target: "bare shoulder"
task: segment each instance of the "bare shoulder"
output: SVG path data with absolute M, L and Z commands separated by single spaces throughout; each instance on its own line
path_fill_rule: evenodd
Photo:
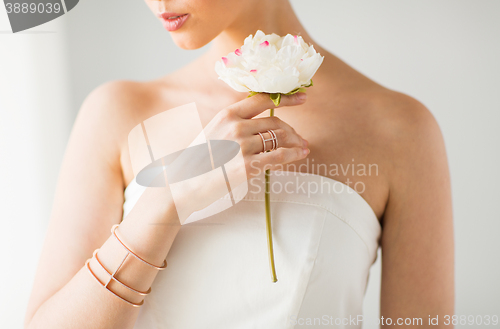
M 395 170 L 404 166 L 407 170 L 411 163 L 425 165 L 427 160 L 445 159 L 444 140 L 439 126 L 435 118 L 429 109 L 420 101 L 408 95 L 395 91 L 384 89 L 372 93 L 368 98 L 369 106 L 367 106 L 368 116 L 374 124 L 373 128 L 383 143 L 384 149 L 390 157 L 392 165 L 391 170 Z
M 128 121 L 133 120 L 145 113 L 157 100 L 159 85 L 158 81 L 142 82 L 123 80 L 117 80 L 115 81 L 107 82 L 97 87 L 88 95 L 83 104 L 81 112 L 86 116 L 92 117 L 96 116 L 109 123 L 114 123 L 113 126 L 119 127 Z
M 437 142 L 442 139 L 439 127 L 430 110 L 420 101 L 406 94 L 386 88 L 365 76 L 334 56 L 329 56 L 330 64 L 325 69 L 322 79 L 318 85 L 318 98 L 325 99 L 324 108 L 332 108 L 331 104 L 339 104 L 333 113 L 332 120 L 337 122 L 340 116 L 341 122 L 348 126 L 357 138 L 356 142 L 362 143 L 368 140 L 375 145 L 375 152 L 383 152 L 385 156 L 404 155 L 405 146 Z M 326 93 L 330 97 L 323 97 Z
M 91 129 L 95 137 L 101 141 L 101 147 L 106 149 L 107 153 L 114 155 L 109 161 L 121 171 L 125 182 L 131 181 L 131 173 L 127 142 L 129 133 L 136 125 L 152 115 L 160 107 L 165 108 L 168 97 L 164 97 L 165 91 L 169 89 L 166 81 L 155 80 L 143 82 L 124 80 L 117 80 L 102 84 L 93 90 L 87 97 L 83 103 L 77 120 L 85 122 L 84 125 Z
M 401 219 L 406 216 L 403 209 L 410 209 L 414 203 L 427 204 L 428 209 L 435 209 L 436 214 L 444 208 L 449 208 L 450 182 L 448 163 L 443 135 L 437 121 L 429 109 L 421 101 L 402 93 L 385 89 L 368 92 L 365 99 L 366 105 L 363 111 L 366 116 L 370 126 L 366 128 L 369 137 L 377 139 L 374 150 L 377 154 L 381 169 L 385 174 L 385 178 L 388 190 L 388 196 L 384 218 L 384 222 L 393 221 L 397 218 Z
M 374 88 L 374 91 L 364 91 L 366 105 L 361 111 L 371 125 L 367 128 L 377 140 L 373 152 L 383 156 L 378 158 L 384 171 L 389 193 L 381 222 L 382 228 L 381 245 L 382 253 L 381 316 L 394 318 L 406 314 L 415 317 L 426 316 L 430 314 L 452 314 L 454 293 L 453 264 L 453 221 L 450 178 L 444 141 L 439 125 L 429 109 L 421 102 L 405 94 L 381 88 Z
M 386 136 L 397 140 L 406 139 L 414 140 L 419 139 L 424 136 L 432 136 L 436 139 L 439 129 L 437 122 L 429 109 L 422 103 L 418 100 L 408 95 L 387 89 L 373 94 L 370 99 L 372 103 L 372 109 L 376 111 L 380 115 L 379 120 L 380 127 L 387 132 Z
M 350 105 L 348 110 L 353 113 L 349 114 L 350 122 L 355 122 L 355 128 L 361 131 L 362 138 L 365 142 L 369 140 L 374 146 L 374 151 L 390 161 L 385 165 L 392 165 L 391 172 L 397 165 L 402 165 L 402 161 L 424 161 L 424 155 L 434 152 L 444 153 L 444 143 L 440 128 L 435 118 L 431 112 L 423 103 L 411 96 L 373 84 L 368 87 L 358 88 L 347 92 Z
M 362 158 L 371 163 L 376 163 L 380 173 L 371 183 L 371 189 L 366 194 L 366 198 L 372 202 L 374 209 L 378 209 L 380 214 L 387 214 L 391 203 L 401 205 L 412 200 L 421 200 L 421 194 L 431 194 L 429 190 L 449 185 L 449 179 L 448 166 L 444 141 L 439 125 L 431 112 L 423 103 L 411 96 L 373 84 L 367 87 L 354 88 L 346 93 L 349 105 L 344 112 L 346 117 L 343 121 L 350 129 L 346 131 L 353 141 L 350 145 L 350 150 L 360 150 L 357 158 Z
M 364 136 L 360 133 L 361 138 L 375 138 L 382 142 L 385 148 L 392 147 L 396 149 L 404 143 L 413 142 L 424 142 L 422 137 L 440 139 L 440 133 L 438 125 L 430 110 L 421 102 L 413 97 L 387 88 L 370 79 L 333 55 L 329 55 L 323 72 L 322 79 L 318 84 L 318 88 L 316 92 L 320 93 L 318 98 L 327 99 L 330 104 L 340 104 L 342 108 L 340 112 L 342 116 L 353 129 L 367 132 Z M 338 112 L 334 112 L 336 120 Z M 326 93 L 330 97 L 323 97 Z

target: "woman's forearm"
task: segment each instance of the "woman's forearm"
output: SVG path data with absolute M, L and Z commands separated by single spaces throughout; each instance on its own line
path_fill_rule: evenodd
M 82 267 L 69 282 L 50 298 L 41 305 L 30 320 L 26 320 L 26 328 L 133 328 L 140 308 L 131 305 L 115 296 L 98 282 L 83 263 Z M 122 222 L 118 228 L 116 233 L 123 243 L 135 253 L 148 262 L 160 266 L 165 258 L 180 228 L 176 210 L 165 188 L 148 188 L 141 197 L 139 201 L 131 212 Z M 136 290 L 146 292 L 151 286 L 157 274 L 158 270 L 143 263 L 128 252 L 110 232 L 110 236 L 100 248 L 97 254 L 102 265 L 112 273 L 116 270 L 125 257 L 126 258 L 119 270 L 115 275 L 119 280 Z M 109 284 L 108 288 L 125 299 L 136 304 L 148 296 L 143 296 L 134 292 L 112 280 Z M 96 260 L 93 256 L 89 263 L 91 270 L 102 283 L 106 284 L 111 277 Z M 151 206 L 160 204 L 162 210 L 158 211 L 159 206 Z

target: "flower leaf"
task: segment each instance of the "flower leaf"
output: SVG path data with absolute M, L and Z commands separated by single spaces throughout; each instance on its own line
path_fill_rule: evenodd
M 306 89 L 302 87 L 298 87 L 300 88 L 297 88 L 285 94 L 286 95 L 290 95 L 294 94 L 298 92 L 306 92 Z
M 250 91 L 248 96 L 246 97 L 248 98 L 255 95 L 259 93 L 260 92 Z
M 286 95 L 290 95 L 294 94 L 298 92 L 306 92 L 306 89 L 304 89 L 313 85 L 312 80 L 313 79 L 311 79 L 308 85 L 305 85 L 301 87 L 298 87 L 287 93 L 284 94 Z
M 293 90 L 285 94 L 286 95 L 290 95 L 294 94 L 298 92 L 300 88 L 298 88 L 300 87 L 296 88 Z
M 279 106 L 281 98 L 281 93 L 271 93 L 270 95 L 270 99 L 272 100 L 275 105 L 275 106 Z

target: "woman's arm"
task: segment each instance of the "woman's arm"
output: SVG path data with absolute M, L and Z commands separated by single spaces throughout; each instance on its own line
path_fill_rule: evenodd
M 382 255 L 381 317 L 391 318 L 394 326 L 398 318 L 421 318 L 422 322 L 418 325 L 412 320 L 416 327 L 429 326 L 429 314 L 432 319 L 439 315 L 439 325 L 432 328 L 440 328 L 445 325 L 445 315 L 454 316 L 454 249 L 453 224 L 450 179 L 444 141 L 437 123 L 429 111 L 420 103 L 408 97 L 398 96 L 396 103 L 391 105 L 400 108 L 393 113 L 396 118 L 391 121 L 388 126 L 392 136 L 391 151 L 387 163 L 390 163 L 390 194 L 383 220 Z
M 126 139 L 131 128 L 146 118 L 138 118 L 130 113 L 132 107 L 146 111 L 148 97 L 134 97 L 135 88 L 130 88 L 129 83 L 112 83 L 100 87 L 90 95 L 84 103 L 75 124 L 67 149 L 60 175 L 52 214 L 25 321 L 25 328 L 133 328 L 139 309 L 114 296 L 99 284 L 84 265 L 98 247 L 98 257 L 105 267 L 113 271 L 126 255 L 126 251 L 110 233 L 110 228 L 121 221 L 122 213 L 124 182 L 120 164 L 120 143 Z M 259 167 L 278 166 L 305 158 L 308 152 L 307 143 L 288 125 L 277 118 L 250 119 L 274 105 L 267 95 L 257 95 L 234 104 L 220 111 L 210 125 L 210 132 L 219 138 L 237 141 L 240 145 L 249 177 L 249 164 L 258 159 Z M 130 213 L 119 225 L 119 235 L 128 247 L 147 261 L 159 266 L 166 257 L 180 227 L 179 219 L 168 188 L 153 187 L 146 189 Z M 147 291 L 153 282 L 158 271 L 129 256 L 119 273 L 123 281 L 136 290 Z M 276 128 L 284 142 L 280 149 L 270 153 L 259 154 L 262 150 L 262 142 L 257 132 Z M 138 303 L 144 298 L 111 281 L 110 289 L 131 302 Z M 306 100 L 300 98 L 303 93 L 282 97 L 281 106 L 301 105 Z M 89 264 L 101 282 L 107 282 L 109 275 L 100 267 L 94 257 Z M 207 193 L 208 199 L 222 197 L 214 195 L 215 188 Z M 186 195 L 191 196 L 193 192 L 206 189 L 193 187 Z M 198 210 L 196 205 L 188 205 L 189 212 Z
M 137 315 L 137 310 L 124 303 L 100 286 L 83 265 L 96 248 L 100 247 L 99 256 L 103 263 L 111 265 L 115 259 L 123 259 L 123 250 L 110 235 L 110 226 L 121 222 L 124 183 L 120 164 L 119 139 L 124 137 L 120 125 L 120 112 L 123 116 L 128 105 L 126 83 L 114 82 L 103 85 L 89 95 L 82 106 L 71 134 L 61 169 L 50 221 L 25 319 L 25 326 L 31 328 L 83 327 L 102 328 L 112 328 L 114 324 L 122 328 L 130 327 Z M 159 211 L 142 213 L 141 219 L 136 213 L 129 215 L 119 227 L 124 240 L 131 244 L 135 238 L 135 247 L 139 250 L 140 236 L 148 236 L 139 221 L 154 220 Z M 130 261 L 131 266 L 126 266 L 121 270 L 132 287 L 147 290 L 154 279 L 156 271 Z M 150 262 L 162 263 L 156 259 L 165 258 L 177 229 L 167 231 L 157 232 L 162 235 L 163 242 L 156 241 L 156 248 L 144 247 L 140 249 L 157 250 L 157 254 L 148 255 Z M 91 267 L 102 279 L 106 278 L 95 262 L 90 262 Z M 137 206 L 153 203 L 147 196 Z

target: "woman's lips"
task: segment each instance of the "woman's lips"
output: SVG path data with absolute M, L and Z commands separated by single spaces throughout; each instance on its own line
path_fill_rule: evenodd
M 158 15 L 162 20 L 164 27 L 169 31 L 175 31 L 181 28 L 182 26 L 189 16 L 189 14 L 185 14 L 173 13 L 165 12 Z

